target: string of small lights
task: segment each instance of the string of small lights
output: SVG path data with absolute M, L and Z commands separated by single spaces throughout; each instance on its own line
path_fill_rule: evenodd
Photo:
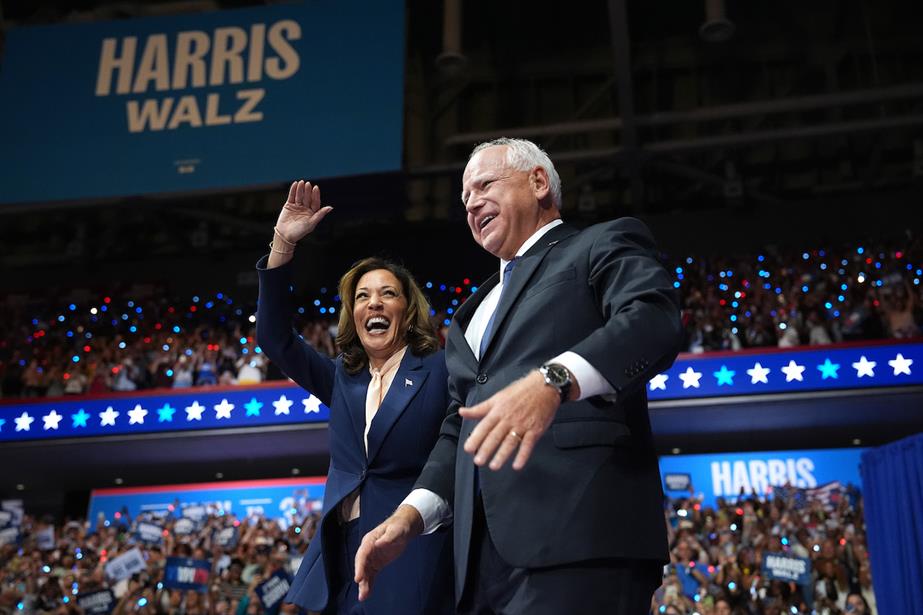
M 728 347 L 727 337 L 738 336 L 742 346 L 774 345 L 789 327 L 803 327 L 808 313 L 817 313 L 822 327 L 833 323 L 838 331 L 847 331 L 856 324 L 857 310 L 882 311 L 882 301 L 914 304 L 913 296 L 919 297 L 923 267 L 902 248 L 871 248 L 859 245 L 832 250 L 823 248 L 781 253 L 768 251 L 741 258 L 661 256 L 682 296 L 687 332 L 706 350 Z M 252 296 L 243 301 L 221 291 L 168 301 L 162 298 L 103 295 L 92 301 L 71 302 L 45 309 L 35 308 L 31 317 L 22 318 L 23 307 L 6 315 L 4 335 L 0 341 L 0 371 L 12 363 L 24 369 L 34 360 L 39 374 L 57 365 L 65 382 L 79 368 L 95 371 L 102 364 L 116 377 L 125 358 L 141 353 L 193 358 L 211 353 L 239 358 L 262 353 L 255 339 L 256 305 Z M 333 337 L 342 302 L 334 287 L 324 286 L 298 294 L 296 326 L 319 325 Z M 427 280 L 421 285 L 431 304 L 430 314 L 437 325 L 448 326 L 460 305 L 478 289 L 468 276 L 460 280 Z M 774 330 L 754 335 L 759 328 Z M 173 377 L 173 369 L 167 369 L 167 377 Z

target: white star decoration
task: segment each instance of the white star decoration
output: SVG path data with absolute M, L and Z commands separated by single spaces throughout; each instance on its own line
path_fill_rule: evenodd
M 59 414 L 53 409 L 49 414 L 42 417 L 44 422 L 44 430 L 51 430 L 49 429 L 57 430 L 59 422 L 63 419 L 63 416 Z
M 116 418 L 118 417 L 120 413 L 114 410 L 112 406 L 108 406 L 106 411 L 99 413 L 100 421 L 100 426 L 114 426 Z
M 679 374 L 679 378 L 683 381 L 683 387 L 684 389 L 692 387 L 697 388 L 700 386 L 699 382 L 703 373 L 694 371 L 690 365 L 685 372 Z
M 762 383 L 768 384 L 767 375 L 770 373 L 771 369 L 763 367 L 758 361 L 751 369 L 746 370 L 747 374 L 751 376 L 751 384 Z
M 781 367 L 781 371 L 786 374 L 786 382 L 790 382 L 794 380 L 803 381 L 803 373 L 805 369 L 805 365 L 798 365 L 794 360 L 790 360 L 789 365 Z
M 271 402 L 275 409 L 275 415 L 279 415 L 283 414 L 288 415 L 290 414 L 290 408 L 293 403 L 293 400 L 288 400 L 283 394 L 278 400 Z
M 24 411 L 21 416 L 14 419 L 16 424 L 16 431 L 30 431 L 30 427 L 32 423 L 35 419 L 29 415 Z
M 304 410 L 305 414 L 314 413 L 319 413 L 321 403 L 319 399 L 312 395 L 307 398 L 302 400 L 304 406 Z
M 202 420 L 202 413 L 206 408 L 198 403 L 197 399 L 192 405 L 185 408 L 185 412 L 187 413 L 187 421 L 197 420 L 200 421 Z
M 835 388 L 848 385 L 848 382 L 838 383 L 836 371 L 841 365 L 851 365 L 859 382 L 869 382 L 869 387 L 883 377 L 888 378 L 884 364 L 886 360 L 895 377 L 903 375 L 912 377 L 913 355 L 906 357 L 901 353 L 897 353 L 890 361 L 879 350 L 862 348 L 858 351 L 870 351 L 874 360 L 870 360 L 867 355 L 852 356 L 853 361 L 847 361 L 844 352 L 837 359 L 840 363 L 833 364 L 828 356 L 823 364 L 816 365 L 822 375 L 817 375 L 813 370 L 817 361 L 808 356 L 793 353 L 789 356 L 805 360 L 805 364 L 799 364 L 795 358 L 791 358 L 786 365 L 771 368 L 764 366 L 759 362 L 754 362 L 749 370 L 744 367 L 748 357 L 740 357 L 727 364 L 739 373 L 745 370 L 750 379 L 751 385 L 762 384 L 769 385 L 760 390 L 767 391 L 782 391 L 788 387 L 783 386 L 781 377 L 773 374 L 773 382 L 769 383 L 769 376 L 777 368 L 785 376 L 785 383 L 797 382 L 818 385 L 824 380 L 823 386 Z M 34 423 L 41 419 L 42 431 L 47 432 L 44 437 L 53 437 L 69 433 L 71 429 L 70 418 L 74 420 L 73 428 L 87 427 L 85 420 L 92 417 L 81 409 L 79 413 L 68 412 L 62 414 L 45 406 L 33 408 L 34 416 L 28 411 L 23 411 L 19 416 L 9 417 L 7 421 L 0 420 L 0 427 L 6 422 L 15 424 L 15 432 L 29 433 Z M 701 383 L 704 373 L 712 374 L 710 369 L 696 370 L 694 361 L 689 361 L 684 369 L 681 364 L 675 368 L 685 371 L 656 374 L 648 380 L 649 391 L 677 391 L 678 384 L 671 384 L 669 390 L 667 385 L 674 376 L 682 383 L 682 389 L 701 389 Z M 282 394 L 275 400 L 262 398 L 273 405 L 275 416 L 284 415 L 291 418 L 293 405 L 300 403 L 303 407 L 303 415 L 320 414 L 323 403 L 315 395 L 304 392 L 293 392 L 293 400 Z M 101 427 L 125 427 L 146 424 L 146 417 L 150 415 L 149 411 L 137 402 L 131 410 L 123 409 L 129 419 L 127 425 L 123 422 L 117 425 L 117 420 L 122 414 L 110 405 L 103 412 L 97 411 Z M 211 422 L 202 419 L 208 407 L 195 400 L 185 408 L 187 422 L 199 421 L 202 427 Z M 219 403 L 212 405 L 217 420 L 232 419 L 236 405 L 227 398 L 222 398 Z M 261 421 L 259 408 L 264 405 L 253 397 L 250 402 L 245 404 L 242 398 L 240 404 L 247 406 L 247 421 L 253 415 L 255 421 Z M 737 391 L 733 381 L 721 382 L 719 377 L 719 384 L 726 384 L 728 393 L 733 394 Z M 713 395 L 714 383 L 709 379 L 707 389 Z M 698 396 L 705 394 L 700 391 L 690 391 L 689 395 Z M 405 379 L 405 387 L 415 385 L 410 379 Z M 721 369 L 733 375 L 734 371 L 722 365 Z M 879 363 L 885 372 L 877 371 Z M 911 377 L 902 382 L 913 382 Z M 238 420 L 244 420 L 243 415 L 239 415 Z M 154 427 L 170 427 L 158 424 Z M 792 384 L 791 389 L 800 388 Z M 158 409 L 154 416 L 158 413 L 164 414 Z M 856 386 L 854 379 L 851 386 Z M 79 419 L 83 416 L 81 426 Z M 64 420 L 64 428 L 60 427 Z M 806 372 L 807 367 L 813 368 Z M 868 377 L 869 381 L 861 380 Z M 304 418 L 309 421 L 314 419 Z
M 904 358 L 902 354 L 898 353 L 894 360 L 888 360 L 888 364 L 893 368 L 893 375 L 896 376 L 902 374 L 911 375 L 910 365 L 913 365 L 913 360 Z
M 216 419 L 231 418 L 231 411 L 234 409 L 235 405 L 229 403 L 227 399 L 222 399 L 221 403 L 213 406 L 213 407 L 216 412 Z
M 130 418 L 129 424 L 143 424 L 145 416 L 148 414 L 148 410 L 144 409 L 140 404 L 136 404 L 136 405 L 133 409 L 128 411 L 128 414 Z
M 852 367 L 856 370 L 858 378 L 865 376 L 874 377 L 874 369 L 877 364 L 877 362 L 867 360 L 863 354 L 858 362 L 852 363 Z
M 650 389 L 651 391 L 659 389 L 662 390 L 666 390 L 665 384 L 668 379 L 668 374 L 658 374 L 653 377 L 649 382 Z

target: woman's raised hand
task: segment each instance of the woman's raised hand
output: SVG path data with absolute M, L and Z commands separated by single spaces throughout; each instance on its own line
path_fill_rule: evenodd
M 312 232 L 321 221 L 333 208 L 329 206 L 321 206 L 321 200 L 319 187 L 303 180 L 299 180 L 292 183 L 287 200 L 283 206 L 276 224 L 275 231 L 285 241 L 292 244 L 296 243 Z

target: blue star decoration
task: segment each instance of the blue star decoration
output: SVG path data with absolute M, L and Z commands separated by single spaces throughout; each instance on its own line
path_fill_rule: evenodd
M 158 415 L 158 422 L 172 422 L 174 413 L 176 412 L 176 408 L 171 407 L 169 403 L 165 403 L 162 407 L 157 409 Z
M 87 427 L 87 421 L 91 416 L 82 408 L 76 413 L 72 414 L 72 428 Z
M 246 416 L 260 416 L 260 411 L 264 404 L 256 400 L 253 396 L 250 401 L 243 405 L 246 409 Z
M 821 371 L 821 375 L 823 380 L 830 378 L 837 379 L 838 377 L 837 371 L 840 367 L 840 364 L 836 364 L 831 362 L 829 358 L 827 358 L 824 363 L 817 366 L 817 369 Z
M 728 369 L 726 365 L 722 365 L 720 370 L 712 373 L 717 381 L 718 386 L 726 385 L 733 386 L 733 378 L 736 372 Z

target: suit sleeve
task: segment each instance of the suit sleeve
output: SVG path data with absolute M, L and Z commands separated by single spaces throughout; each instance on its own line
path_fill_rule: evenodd
M 589 283 L 600 306 L 603 324 L 569 350 L 583 357 L 605 377 L 619 395 L 631 393 L 643 387 L 650 378 L 670 367 L 678 352 L 682 337 L 679 298 L 668 273 L 657 259 L 653 237 L 645 225 L 637 219 L 622 218 L 602 226 L 588 253 Z
M 442 424 L 439 437 L 413 489 L 425 489 L 437 494 L 447 505 L 451 512 L 454 503 L 455 462 L 457 451 L 458 439 L 461 427 L 462 420 L 457 410 L 462 406 L 456 380 L 449 371 L 446 402 L 447 414 Z M 446 357 L 457 351 L 450 340 L 446 350 Z
M 266 269 L 267 257 L 263 256 L 257 264 L 259 279 L 259 293 L 257 315 L 257 341 L 268 358 L 279 366 L 282 371 L 304 389 L 311 392 L 326 405 L 330 406 L 334 381 L 335 367 L 334 361 L 320 354 L 295 331 L 292 325 L 293 303 L 292 262 L 272 269 Z

